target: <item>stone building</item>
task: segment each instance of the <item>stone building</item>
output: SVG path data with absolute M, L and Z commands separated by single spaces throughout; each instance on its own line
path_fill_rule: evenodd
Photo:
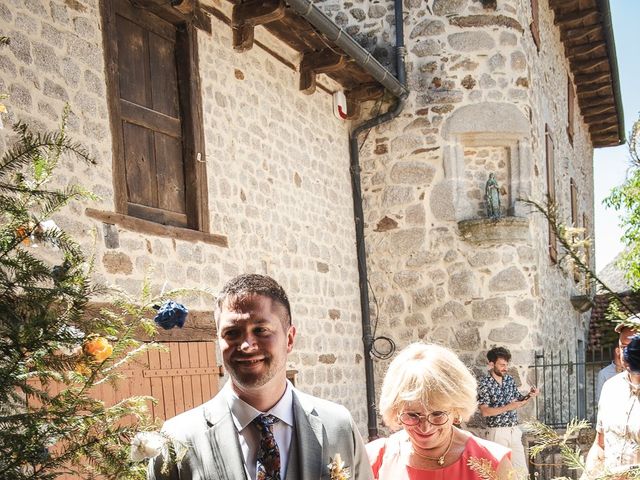
M 150 0 L 10 0 L 0 4 L 0 34 L 9 36 L 12 44 L 0 52 L 0 91 L 9 95 L 4 123 L 21 119 L 43 129 L 55 129 L 69 104 L 68 131 L 91 150 L 98 163 L 95 168 L 66 162 L 67 178 L 92 190 L 101 198 L 91 205 L 72 205 L 57 221 L 96 254 L 96 279 L 136 294 L 147 277 L 155 291 L 177 287 L 217 289 L 230 277 L 246 270 L 267 273 L 278 279 L 290 294 L 299 335 L 289 365 L 298 387 L 347 405 L 361 428 L 376 429 L 372 387 L 381 380 L 387 361 L 371 359 L 362 342 L 363 333 L 390 337 L 398 348 L 419 339 L 444 343 L 458 352 L 469 365 L 481 370 L 485 350 L 496 343 L 509 346 L 522 376 L 537 350 L 584 344 L 589 318 L 573 308 L 571 298 L 591 293 L 584 280 L 558 266 L 562 254 L 541 215 L 532 213 L 520 199 L 556 199 L 561 219 L 593 234 L 592 149 L 623 141 L 615 53 L 606 1 L 436 0 L 404 2 L 407 86 L 403 87 L 402 65 L 395 79 L 395 3 L 375 1 L 310 3 L 306 0 L 231 3 L 212 0 L 173 2 Z M 161 341 L 191 344 L 163 360 L 174 369 L 184 365 L 192 345 L 215 341 L 210 298 L 195 295 L 187 306 L 195 313 L 187 330 L 163 334 Z M 487 220 L 484 189 L 489 173 L 495 173 L 501 189 L 502 219 Z M 370 129 L 354 130 L 395 104 L 400 115 Z M 348 119 L 334 117 L 332 93 L 345 90 Z M 158 415 L 165 416 L 191 406 L 202 394 Z M 12 141 L 6 128 L 0 136 L 3 149 Z M 366 272 L 373 295 L 368 300 Z

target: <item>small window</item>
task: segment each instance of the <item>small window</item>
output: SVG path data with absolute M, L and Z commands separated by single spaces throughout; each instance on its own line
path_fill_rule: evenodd
M 534 42 L 538 51 L 540 50 L 540 40 L 539 17 L 539 11 L 538 0 L 531 0 L 531 8 L 532 18 L 530 26 L 531 31 Z
M 103 12 L 107 62 L 109 99 L 114 148 L 114 187 L 117 212 L 123 214 L 166 225 L 208 231 L 207 199 L 200 98 L 195 28 L 186 21 L 169 21 L 141 8 L 135 8 L 126 0 L 104 1 Z
M 546 149 L 545 153 L 546 161 L 547 191 L 548 202 L 549 206 L 554 205 L 557 211 L 555 188 L 554 146 L 550 131 L 549 126 L 545 124 L 545 141 Z M 549 222 L 549 254 L 553 263 L 557 263 L 558 259 L 557 238 Z
M 575 91 L 570 76 L 567 76 L 567 134 L 571 145 L 573 145 L 574 129 L 575 105 Z

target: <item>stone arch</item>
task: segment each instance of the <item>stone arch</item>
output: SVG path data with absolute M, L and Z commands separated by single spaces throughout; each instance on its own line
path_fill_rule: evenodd
M 453 207 L 455 220 L 459 221 L 482 217 L 479 207 L 484 201 L 479 190 L 482 179 L 488 177 L 489 171 L 482 171 L 482 160 L 471 158 L 471 154 L 491 155 L 495 157 L 494 169 L 499 168 L 499 174 L 507 191 L 506 197 L 503 202 L 503 215 L 512 216 L 525 215 L 516 199 L 531 197 L 531 150 L 529 142 L 531 128 L 530 121 L 517 106 L 508 103 L 484 102 L 460 107 L 450 115 L 443 126 L 442 135 L 446 142 L 443 154 L 445 177 L 453 195 Z

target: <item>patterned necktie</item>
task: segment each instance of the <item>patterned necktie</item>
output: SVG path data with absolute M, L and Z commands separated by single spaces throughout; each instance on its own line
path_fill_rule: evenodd
M 272 425 L 279 420 L 272 415 L 260 415 L 253 420 L 260 433 L 260 443 L 257 456 L 256 471 L 256 480 L 280 480 L 280 454 L 279 449 L 274 437 L 272 429 Z

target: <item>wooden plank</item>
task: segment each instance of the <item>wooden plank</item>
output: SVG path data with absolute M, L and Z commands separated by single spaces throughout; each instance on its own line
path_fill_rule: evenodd
M 124 142 L 124 157 L 126 172 L 126 186 L 130 202 L 157 208 L 157 199 L 155 159 L 153 152 L 153 139 L 151 131 L 133 124 L 122 121 L 122 127 Z
M 143 220 L 147 220 L 156 224 L 178 227 L 180 228 L 187 227 L 188 222 L 187 221 L 186 214 L 178 212 L 173 212 L 158 208 L 151 207 L 146 205 L 140 205 L 129 201 L 127 211 L 133 217 L 137 217 Z
M 184 165 L 182 161 L 182 144 L 181 139 L 176 139 L 156 131 L 154 135 L 156 162 L 156 168 L 157 172 L 156 179 L 158 195 L 158 208 L 165 211 L 181 213 L 186 215 L 185 182 L 184 173 Z
M 177 138 L 181 138 L 182 134 L 181 118 L 175 118 L 153 110 L 144 106 L 133 103 L 126 100 L 121 100 L 120 104 L 120 108 L 123 120 L 125 120 L 129 123 L 147 129 L 160 132 L 167 135 Z
M 149 355 L 147 351 L 146 353 L 140 355 L 132 362 L 131 367 L 132 367 L 130 379 L 131 389 L 131 396 L 147 396 L 152 395 L 151 378 L 145 378 L 143 372 L 149 368 Z M 145 403 L 150 413 L 153 413 L 153 405 L 150 400 Z
M 590 36 L 598 33 L 602 31 L 602 27 L 600 24 L 590 25 L 591 26 L 573 28 L 569 29 L 561 30 L 561 38 L 563 42 L 581 41 Z
M 185 411 L 183 384 L 183 376 L 173 376 L 172 378 L 174 401 L 175 415 L 179 414 Z M 170 354 L 171 366 L 173 368 L 179 368 L 181 364 L 179 344 L 173 342 L 168 344 L 170 349 L 169 356 Z
M 201 378 L 202 390 L 202 394 L 204 401 L 207 401 L 213 397 L 213 391 L 209 377 L 209 375 L 202 375 Z M 198 342 L 198 348 L 199 362 L 201 366 L 204 365 L 208 365 L 208 355 L 207 351 L 208 347 L 208 342 Z
M 160 379 L 162 386 L 163 397 L 164 403 L 165 419 L 171 418 L 176 415 L 174 392 L 174 385 L 171 377 L 161 377 Z M 165 351 L 163 352 L 159 352 L 160 368 L 165 369 L 169 369 L 172 367 L 171 360 L 171 355 L 170 351 Z M 166 343 L 164 346 L 169 347 Z
M 183 228 L 167 225 L 163 225 L 119 213 L 102 211 L 90 208 L 85 208 L 85 214 L 90 217 L 109 224 L 116 224 L 126 229 L 130 230 L 163 237 L 174 238 L 178 240 L 189 241 L 201 241 L 205 243 L 227 248 L 229 246 L 227 237 L 219 234 L 214 234 Z
M 567 47 L 568 53 L 568 58 L 573 59 L 579 56 L 588 55 L 592 54 L 598 50 L 603 49 L 606 53 L 606 45 L 604 41 L 600 42 L 589 42 L 585 44 L 577 45 L 572 45 Z
M 311 94 L 315 92 L 317 74 L 332 72 L 338 70 L 343 69 L 347 63 L 347 59 L 345 55 L 338 54 L 330 49 L 325 49 L 319 52 L 308 52 L 304 54 L 300 66 L 300 72 L 299 89 L 302 93 Z
M 194 408 L 192 377 L 188 375 L 182 376 L 183 387 L 184 405 L 185 411 Z M 191 365 L 189 351 L 189 345 L 186 343 L 176 343 L 178 350 L 179 348 L 180 364 L 181 369 L 188 369 Z
M 180 102 L 183 107 L 182 123 L 183 127 L 183 157 L 185 177 L 186 211 L 190 228 L 206 233 L 210 232 L 205 144 L 204 127 L 199 67 L 197 34 L 195 28 L 187 26 L 183 31 L 179 32 L 176 48 L 178 62 Z
M 171 42 L 165 38 L 153 33 L 149 33 L 149 62 L 150 74 L 151 105 L 154 111 L 162 113 L 179 121 L 180 112 L 179 107 L 178 86 L 176 62 L 175 41 Z
M 197 405 L 203 404 L 205 400 L 203 396 L 202 390 L 202 386 L 201 375 L 196 375 L 191 378 L 192 392 L 192 396 L 194 404 Z M 189 356 L 189 368 L 199 368 L 200 366 L 199 356 L 198 349 L 198 343 L 194 342 L 189 342 L 184 345 L 187 345 Z
M 582 73 L 586 72 L 600 66 L 609 66 L 609 57 L 606 55 L 599 57 L 581 61 L 575 60 L 570 60 L 571 65 L 578 71 Z
M 136 104 L 151 107 L 151 99 L 147 88 L 149 75 L 148 68 L 148 55 L 147 32 L 138 25 L 119 15 L 116 18 L 116 31 L 118 46 L 118 77 L 120 93 L 120 98 L 124 99 Z
M 218 371 L 216 367 L 205 366 L 197 367 L 182 366 L 183 363 L 188 363 L 189 358 L 187 354 L 187 362 L 180 362 L 180 366 L 176 368 L 147 369 L 143 373 L 143 378 L 152 378 L 157 377 L 161 378 L 168 377 L 172 378 L 177 377 L 188 377 L 209 374 L 217 374 Z M 177 346 L 180 350 L 180 356 L 183 352 L 182 347 L 187 348 L 190 343 L 196 343 L 194 342 L 171 342 L 171 345 Z
M 151 394 L 158 402 L 153 407 L 153 418 L 158 419 L 165 420 L 170 417 L 166 416 L 165 408 L 165 404 L 162 385 L 162 380 L 159 378 L 150 378 Z M 150 350 L 148 353 L 148 362 L 149 368 L 154 369 L 160 368 L 160 352 L 157 350 Z
M 214 342 L 207 342 L 207 367 L 216 367 L 215 346 Z M 216 394 L 219 390 L 219 375 L 214 374 L 210 374 L 210 383 L 212 391 L 212 396 Z
M 574 11 L 560 16 L 555 16 L 554 23 L 562 27 L 567 26 L 567 25 L 580 20 L 584 21 L 588 19 L 600 21 L 601 16 L 598 8 L 594 7 L 578 11 Z
M 118 47 L 116 21 L 115 2 L 99 2 L 102 21 L 103 43 L 105 51 L 106 95 L 106 99 L 108 106 L 111 130 L 113 159 L 112 161 L 114 192 L 114 203 L 117 213 L 126 213 L 126 204 L 127 200 L 126 189 L 126 174 L 124 164 L 124 149 L 121 123 L 120 100 L 120 94 L 118 76 Z

